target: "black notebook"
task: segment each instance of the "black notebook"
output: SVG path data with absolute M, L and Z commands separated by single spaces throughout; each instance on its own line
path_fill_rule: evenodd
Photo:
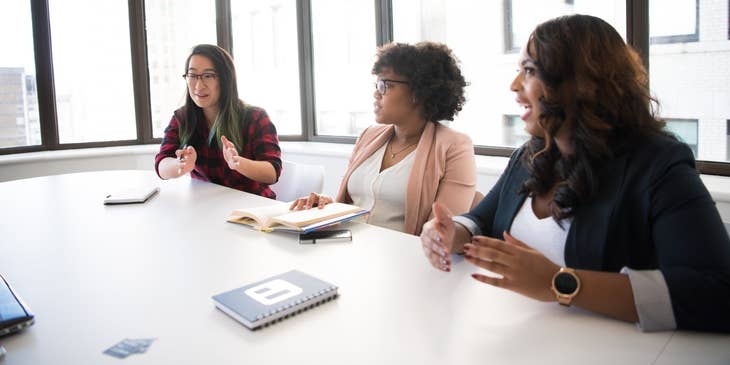
M 337 286 L 296 270 L 292 270 L 242 287 L 213 296 L 212 298 L 217 308 L 240 322 L 252 330 L 290 316 L 296 314 L 337 297 Z

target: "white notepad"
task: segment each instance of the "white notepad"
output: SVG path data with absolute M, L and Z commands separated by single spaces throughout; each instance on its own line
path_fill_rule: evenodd
M 252 330 L 306 310 L 337 297 L 337 286 L 296 270 L 292 270 L 239 288 L 216 295 L 212 297 L 216 307 Z
M 104 201 L 104 205 L 125 204 L 145 203 L 144 202 L 160 191 L 159 187 L 134 187 L 114 192 L 106 195 Z

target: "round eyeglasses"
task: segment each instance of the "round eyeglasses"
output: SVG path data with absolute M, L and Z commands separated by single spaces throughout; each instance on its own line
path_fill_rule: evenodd
M 217 80 L 218 75 L 214 73 L 206 73 L 200 74 L 186 73 L 181 76 L 190 84 L 195 84 L 195 80 L 200 80 L 205 85 L 207 85 L 216 80 Z
M 409 82 L 405 81 L 398 80 L 384 79 L 379 79 L 375 84 L 376 89 L 379 94 L 381 95 L 385 95 L 387 90 L 390 86 L 386 83 L 394 83 L 409 84 Z

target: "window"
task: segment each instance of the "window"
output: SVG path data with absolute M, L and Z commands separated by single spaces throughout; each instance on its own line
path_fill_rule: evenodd
M 698 155 L 698 121 L 695 119 L 666 119 L 666 129 L 671 132 L 690 147 L 696 158 Z
M 311 6 L 312 18 L 312 30 L 316 119 L 315 135 L 336 135 L 357 136 L 366 127 L 372 124 L 374 120 L 372 106 L 375 80 L 371 73 L 376 47 L 374 2 L 364 1 L 350 2 L 335 0 L 312 0 Z
M 517 53 L 525 43 L 535 26 L 546 20 L 563 15 L 578 13 L 598 16 L 610 23 L 625 37 L 625 2 L 614 0 L 607 1 L 573 0 L 504 0 L 504 28 L 505 52 Z
M 513 93 L 509 91 L 520 49 L 537 23 L 562 14 L 581 13 L 599 16 L 614 26 L 647 59 L 652 93 L 661 103 L 660 114 L 680 121 L 669 126 L 694 146 L 702 173 L 730 175 L 730 105 L 728 101 L 730 72 L 726 72 L 730 50 L 730 0 L 603 0 L 513 0 L 491 1 L 406 0 L 348 1 L 326 0 L 160 0 L 100 2 L 88 0 L 71 0 L 64 2 L 38 1 L 13 1 L 5 7 L 6 20 L 0 29 L 14 36 L 0 39 L 0 46 L 12 50 L 0 56 L 0 154 L 74 148 L 157 143 L 174 110 L 183 105 L 186 88 L 181 76 L 189 49 L 200 43 L 218 44 L 231 50 L 238 71 L 240 96 L 244 101 L 266 108 L 284 139 L 327 141 L 350 141 L 373 122 L 373 77 L 370 73 L 377 43 L 392 41 L 413 43 L 424 40 L 447 43 L 461 61 L 462 70 L 468 82 L 466 105 L 450 126 L 471 136 L 480 154 L 506 156 L 526 138 Z M 683 122 L 696 121 L 694 128 Z
M 239 97 L 244 101 L 264 108 L 276 126 L 278 135 L 298 135 L 302 134 L 301 123 L 300 92 L 297 33 L 296 2 L 287 0 L 240 0 L 231 2 L 233 38 L 233 55 L 235 59 L 238 82 Z
M 699 5 L 701 27 L 706 30 L 696 42 L 667 44 L 655 43 L 651 44 L 649 50 L 650 76 L 650 89 L 661 105 L 660 115 L 666 117 L 697 120 L 696 156 L 699 160 L 727 162 L 726 143 L 721 136 L 725 135 L 727 119 L 730 119 L 730 105 L 727 101 L 729 97 L 730 73 L 728 73 L 728 55 L 730 44 L 725 38 L 724 29 L 727 20 L 712 15 L 725 13 L 726 0 L 703 0 Z M 682 23 L 673 12 L 661 12 L 653 14 L 650 31 L 653 32 L 654 24 L 663 24 L 668 18 L 677 23 Z M 691 19 L 696 18 L 696 13 L 687 11 L 682 14 Z
M 100 2 L 92 0 L 70 0 L 62 2 L 49 2 L 49 10 L 52 38 L 53 65 L 59 139 L 61 143 L 100 141 L 131 140 L 137 137 L 132 72 L 128 6 L 127 2 Z M 94 14 L 94 16 L 79 16 L 79 14 Z
M 697 42 L 699 39 L 699 0 L 674 0 L 670 2 L 667 1 L 649 0 L 650 22 L 650 40 L 651 44 L 691 42 Z
M 513 147 L 520 137 L 522 122 L 518 119 L 510 124 L 506 123 L 503 116 L 521 114 L 514 95 L 509 89 L 517 67 L 518 49 L 523 46 L 534 27 L 542 21 L 562 14 L 573 13 L 596 14 L 615 26 L 621 34 L 625 34 L 625 0 L 602 1 L 528 0 L 482 1 L 406 0 L 393 2 L 393 32 L 395 41 L 413 43 L 424 40 L 436 41 L 446 43 L 460 60 L 463 75 L 470 84 L 467 88 L 467 99 L 464 108 L 450 126 L 471 136 L 475 145 L 505 147 Z M 505 38 L 510 40 L 505 47 Z M 519 133 L 512 136 L 506 136 L 510 133 Z
M 511 147 L 519 147 L 530 139 L 530 135 L 524 130 L 524 125 L 519 116 L 517 115 L 505 115 L 503 121 L 504 125 L 503 132 L 503 137 L 504 145 Z
M 0 58 L 0 123 L 0 148 L 6 147 L 29 146 L 41 144 L 41 139 L 35 76 L 35 67 L 31 21 L 31 11 L 29 2 L 14 1 L 4 5 L 5 20 L 0 23 L 0 32 L 5 35 L 13 35 L 0 38 L 0 47 L 4 50 Z
M 185 82 L 181 75 L 186 72 L 185 67 L 185 62 L 192 48 L 199 43 L 216 44 L 216 25 L 215 0 L 198 1 L 188 0 L 145 0 L 145 14 L 150 94 L 150 103 L 154 137 L 159 138 L 163 136 L 164 129 L 169 123 L 174 111 L 184 104 L 187 91 Z

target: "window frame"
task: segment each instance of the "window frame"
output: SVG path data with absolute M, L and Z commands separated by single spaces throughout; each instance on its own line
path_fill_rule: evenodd
M 700 10 L 700 5 L 699 0 L 695 0 L 695 28 L 694 33 L 686 34 L 679 34 L 666 36 L 662 36 L 650 37 L 650 44 L 654 45 L 657 44 L 688 43 L 691 42 L 699 42 L 699 26 L 700 18 L 699 14 Z
M 33 36 L 36 67 L 36 79 L 41 135 L 41 145 L 0 148 L 0 155 L 30 152 L 131 145 L 158 144 L 162 139 L 153 137 L 146 41 L 144 0 L 128 0 L 132 64 L 132 71 L 137 135 L 135 139 L 97 142 L 69 143 L 59 143 L 55 97 L 50 25 L 48 0 L 30 0 L 31 5 Z M 356 138 L 348 136 L 321 136 L 316 134 L 316 123 L 312 43 L 311 0 L 296 0 L 302 131 L 300 135 L 279 135 L 281 141 L 304 141 L 354 144 Z M 657 37 L 650 39 L 648 26 L 649 20 L 649 0 L 626 0 L 627 41 L 641 54 L 645 67 L 649 70 L 649 45 L 664 42 Z M 376 38 L 373 43 L 379 47 L 393 40 L 393 19 L 392 0 L 374 0 Z M 235 55 L 233 48 L 230 0 L 215 0 L 217 44 Z M 705 174 L 730 176 L 730 162 L 697 161 L 698 170 Z M 515 148 L 477 145 L 474 153 L 481 155 L 509 157 Z M 672 42 L 699 40 L 699 0 L 695 0 L 697 8 L 696 30 L 694 35 L 669 36 Z M 515 52 L 507 47 L 511 44 L 511 32 L 504 31 L 505 53 Z M 511 0 L 503 0 L 505 21 L 509 19 Z M 730 39 L 730 0 L 728 12 L 728 39 Z

